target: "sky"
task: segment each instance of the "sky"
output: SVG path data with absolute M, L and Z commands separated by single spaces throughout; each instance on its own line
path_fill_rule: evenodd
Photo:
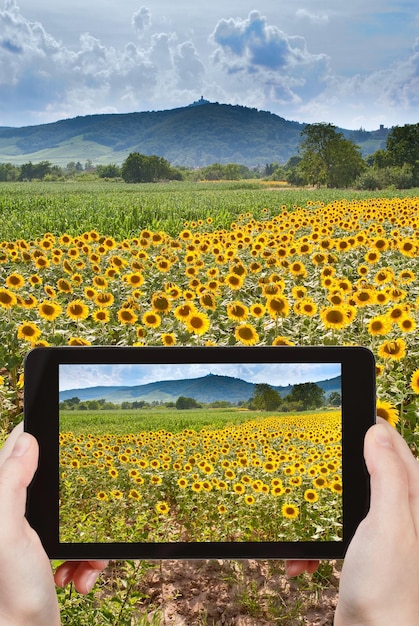
M 147 384 L 151 382 L 199 378 L 211 374 L 230 376 L 254 383 L 267 383 L 274 386 L 283 386 L 307 382 L 316 382 L 339 376 L 341 372 L 341 365 L 337 363 L 292 363 L 282 364 L 278 363 L 262 364 L 231 363 L 211 364 L 205 363 L 195 364 L 137 364 L 133 365 L 111 364 L 59 364 L 59 391 L 92 387 L 97 386 L 131 386 Z
M 341 128 L 375 130 L 382 124 L 387 127 L 419 122 L 419 5 L 417 0 L 354 0 L 343 2 L 332 0 L 222 0 L 200 1 L 170 0 L 88 0 L 0 0 L 0 126 L 27 126 L 90 114 L 172 109 L 188 105 L 202 97 L 212 102 L 242 105 L 271 112 L 287 119 L 306 123 L 329 122 Z

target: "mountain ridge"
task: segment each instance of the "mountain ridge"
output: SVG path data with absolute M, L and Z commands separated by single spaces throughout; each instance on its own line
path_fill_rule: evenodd
M 255 384 L 233 377 L 210 374 L 205 376 L 192 379 L 182 379 L 163 381 L 157 381 L 143 385 L 119 386 L 101 386 L 85 388 L 75 388 L 59 392 L 60 402 L 77 396 L 80 401 L 95 400 L 103 400 L 117 404 L 127 401 L 165 402 L 176 401 L 179 396 L 194 398 L 198 402 L 207 403 L 226 400 L 233 404 L 247 400 L 254 395 Z M 316 382 L 327 394 L 333 391 L 341 392 L 341 376 Z M 291 392 L 293 385 L 279 386 L 270 385 L 284 398 Z
M 186 106 L 168 110 L 125 113 L 95 114 L 65 119 L 45 124 L 19 127 L 0 127 L 0 162 L 19 164 L 30 161 L 35 163 L 45 160 L 64 167 L 68 162 L 90 160 L 95 164 L 115 163 L 121 165 L 131 151 L 149 155 L 154 154 L 166 158 L 173 166 L 201 167 L 215 163 L 239 163 L 250 167 L 273 162 L 284 163 L 298 152 L 302 131 L 307 124 L 288 120 L 268 111 L 236 105 L 203 102 L 197 106 Z M 366 154 L 385 146 L 388 129 L 381 129 L 377 131 L 352 131 L 338 128 L 347 138 L 356 135 L 358 143 Z

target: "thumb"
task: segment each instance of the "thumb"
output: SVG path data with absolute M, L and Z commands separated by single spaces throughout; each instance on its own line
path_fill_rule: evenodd
M 24 516 L 26 504 L 26 490 L 32 479 L 36 470 L 38 461 L 38 445 L 36 439 L 28 433 L 23 432 L 19 435 L 14 443 L 14 445 L 0 467 L 0 501 L 4 519 L 7 515 L 9 511 L 13 511 L 13 518 L 16 514 L 20 517 Z
M 364 448 L 364 456 L 370 476 L 371 488 L 371 501 L 370 514 L 377 519 L 394 519 L 394 512 L 398 511 L 399 516 L 403 516 L 404 512 L 408 513 L 410 508 L 409 501 L 409 482 L 405 464 L 399 452 L 396 440 L 398 434 L 387 424 L 375 424 L 366 434 Z

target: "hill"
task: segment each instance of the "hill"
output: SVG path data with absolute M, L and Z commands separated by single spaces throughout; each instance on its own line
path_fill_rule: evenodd
M 234 404 L 242 401 L 246 401 L 254 395 L 255 384 L 236 378 L 211 374 L 200 378 L 163 381 L 157 381 L 143 385 L 131 386 L 101 386 L 67 390 L 60 392 L 59 397 L 60 402 L 77 396 L 80 401 L 93 400 L 104 400 L 117 404 L 124 402 L 143 401 L 150 403 L 154 401 L 161 402 L 175 401 L 181 396 L 192 398 L 199 402 L 208 403 L 219 401 L 228 401 Z M 327 395 L 334 391 L 341 391 L 341 378 L 337 377 L 329 380 L 316 382 L 317 385 L 324 389 Z M 272 387 L 280 393 L 281 397 L 288 395 L 292 389 L 292 385 Z
M 135 151 L 148 155 L 154 154 L 163 157 L 176 166 L 201 167 L 214 163 L 239 163 L 250 167 L 273 162 L 284 163 L 297 153 L 304 124 L 287 120 L 269 112 L 241 106 L 197 101 L 200 106 L 189 106 L 170 110 L 135 113 L 91 115 L 58 121 L 53 123 L 19 128 L 0 127 L 0 163 L 10 162 L 18 165 L 31 161 L 35 163 L 45 160 L 57 165 L 64 166 L 71 161 L 85 162 L 90 159 L 95 165 L 110 163 L 122 164 L 128 154 Z M 385 145 L 387 129 L 372 132 L 358 131 L 356 141 L 370 153 Z M 346 137 L 350 137 L 352 131 L 342 130 Z

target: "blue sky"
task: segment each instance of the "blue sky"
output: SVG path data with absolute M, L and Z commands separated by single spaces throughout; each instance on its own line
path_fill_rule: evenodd
M 262 382 L 277 386 L 307 382 L 315 382 L 339 376 L 341 372 L 341 365 L 336 363 L 328 364 L 300 363 L 288 364 L 197 364 L 141 364 L 137 365 L 83 364 L 61 364 L 59 372 L 59 391 L 99 386 L 109 386 L 116 385 L 131 386 L 166 380 L 176 380 L 188 378 L 197 378 L 210 374 L 214 374 L 235 377 L 249 382 L 258 383 Z
M 36 0 L 0 0 L 0 126 L 18 126 L 43 123 L 85 114 L 169 109 L 189 104 L 202 96 L 211 101 L 243 105 L 271 111 L 285 118 L 307 123 L 326 121 L 341 127 L 375 129 L 381 124 L 387 126 L 417 123 L 419 116 L 419 6 L 416 0 L 380 0 L 341 2 L 334 0 L 256 0 L 196 2 L 181 0 L 127 0 L 117 3 L 113 0 Z

